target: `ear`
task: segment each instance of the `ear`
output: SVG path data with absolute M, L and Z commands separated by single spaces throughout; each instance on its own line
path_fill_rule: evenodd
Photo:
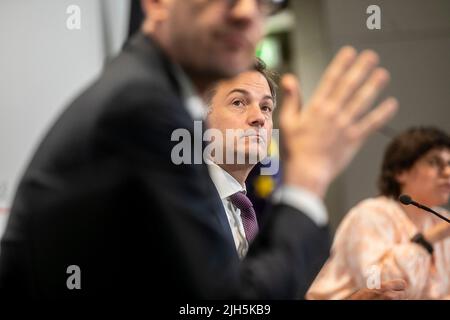
M 173 0 L 141 0 L 141 6 L 145 16 L 144 25 L 151 25 L 153 26 L 161 21 L 167 20 L 170 9 L 170 6 Z
M 408 175 L 408 171 L 406 170 L 402 170 L 402 171 L 395 174 L 395 180 L 400 184 L 404 184 L 406 182 Z

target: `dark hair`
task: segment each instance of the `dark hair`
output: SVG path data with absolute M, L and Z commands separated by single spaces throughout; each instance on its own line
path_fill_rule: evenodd
M 266 80 L 267 80 L 271 94 L 274 100 L 274 103 L 276 103 L 276 95 L 277 85 L 274 79 L 276 78 L 276 74 L 273 72 L 267 69 L 267 67 L 265 63 L 262 59 L 258 58 L 255 58 L 255 60 L 251 69 L 250 70 L 256 71 L 263 75 Z
M 248 71 L 256 71 L 262 74 L 267 81 L 269 86 L 270 91 L 274 101 L 274 105 L 276 105 L 276 97 L 277 85 L 275 81 L 276 75 L 275 73 L 267 69 L 265 62 L 261 59 L 256 56 L 252 65 Z M 217 83 L 214 83 L 207 91 L 205 95 L 205 99 L 208 106 L 211 105 L 214 94 L 215 96 Z
M 385 152 L 380 175 L 378 182 L 378 187 L 381 194 L 385 196 L 396 198 L 400 195 L 401 189 L 400 183 L 396 180 L 395 176 L 403 171 L 408 170 L 423 156 L 428 152 L 435 149 L 450 149 L 450 136 L 446 133 L 434 127 L 413 127 L 395 137 L 388 146 Z

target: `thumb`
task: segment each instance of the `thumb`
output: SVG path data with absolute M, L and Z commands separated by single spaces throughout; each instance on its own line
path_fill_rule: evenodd
M 282 106 L 280 112 L 280 116 L 288 118 L 295 115 L 300 111 L 302 102 L 301 92 L 300 92 L 298 79 L 294 75 L 290 74 L 287 74 L 282 77 L 281 82 L 281 87 L 283 94 L 283 101 Z
M 401 279 L 396 279 L 388 281 L 382 283 L 382 288 L 386 290 L 399 291 L 405 290 L 407 286 L 407 284 L 405 280 Z

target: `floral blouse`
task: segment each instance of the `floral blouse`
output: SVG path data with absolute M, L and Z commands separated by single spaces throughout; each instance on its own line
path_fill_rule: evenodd
M 416 233 L 422 232 L 441 221 L 436 217 L 424 211 L 425 218 L 420 222 L 414 223 L 398 202 L 384 196 L 365 200 L 360 203 L 349 212 L 337 230 L 332 248 L 330 257 L 314 281 L 307 294 L 307 299 L 344 299 L 360 288 L 375 288 L 380 282 L 395 279 L 404 279 L 407 283 L 407 298 L 412 299 L 450 299 L 450 237 L 433 244 L 434 253 L 430 255 L 423 247 L 410 241 Z M 436 208 L 442 215 L 450 216 L 448 212 L 441 208 Z

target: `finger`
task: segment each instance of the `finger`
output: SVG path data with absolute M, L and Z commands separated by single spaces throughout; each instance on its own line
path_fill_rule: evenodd
M 375 300 L 379 297 L 381 296 L 381 291 L 380 293 L 377 289 L 373 289 L 363 288 L 364 289 L 360 289 L 355 292 L 348 297 L 347 300 Z
M 382 298 L 385 300 L 401 300 L 406 298 L 406 292 L 404 291 L 387 291 L 382 294 Z
M 386 123 L 393 117 L 396 112 L 398 108 L 398 101 L 394 98 L 388 98 L 377 107 L 373 110 L 350 129 L 350 139 L 357 141 L 360 143 L 367 138 L 368 135 L 382 126 Z
M 382 90 L 386 86 L 389 81 L 390 77 L 388 71 L 382 68 L 377 68 L 371 75 L 367 82 L 359 89 L 355 95 L 348 104 L 347 110 L 345 110 L 346 116 L 352 121 L 359 116 L 369 108 Z
M 330 98 L 334 100 L 337 106 L 343 103 L 353 95 L 357 89 L 361 86 L 378 63 L 379 59 L 378 55 L 373 51 L 369 50 L 365 50 L 360 54 L 355 62 L 345 74 L 339 82 L 335 89 L 331 94 Z
M 325 71 L 324 75 L 322 77 L 316 90 L 313 95 L 311 102 L 314 103 L 322 100 L 329 96 L 329 95 L 339 82 L 343 74 L 354 61 L 356 59 L 357 53 L 353 47 L 349 46 L 344 46 L 346 47 L 341 48 Z
M 396 279 L 388 281 L 382 283 L 380 287 L 384 290 L 399 291 L 404 291 L 406 288 L 407 284 L 405 280 L 401 279 Z
M 283 92 L 283 100 L 282 107 L 280 112 L 282 117 L 290 117 L 296 115 L 300 111 L 302 104 L 302 98 L 301 93 L 299 87 L 299 83 L 295 75 L 287 74 L 282 77 L 281 82 L 281 88 Z

